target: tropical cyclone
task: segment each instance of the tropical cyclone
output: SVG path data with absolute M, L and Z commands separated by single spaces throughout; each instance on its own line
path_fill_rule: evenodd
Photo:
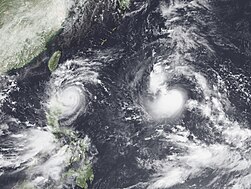
M 75 8 L 71 9 L 71 13 L 64 25 L 64 30 L 55 39 L 40 60 L 40 66 L 47 70 L 31 70 L 21 79 L 15 75 L 1 77 L 0 121 L 0 151 L 4 160 L 0 167 L 0 188 L 7 189 L 14 185 L 31 186 L 38 188 L 91 188 L 114 189 L 123 188 L 132 189 L 189 188 L 198 189 L 241 188 L 250 189 L 250 142 L 251 138 L 250 119 L 246 119 L 244 115 L 250 116 L 251 89 L 250 84 L 250 44 L 247 18 L 251 9 L 244 8 L 243 13 L 235 12 L 233 3 L 239 8 L 242 1 L 234 2 L 230 0 L 147 0 L 135 0 L 127 11 L 123 9 L 114 13 L 116 2 L 124 6 L 123 1 L 91 1 L 82 2 L 75 0 Z M 232 23 L 225 22 L 221 10 L 234 17 L 238 14 L 242 20 L 235 19 L 237 33 L 233 29 Z M 50 72 L 46 63 L 53 52 L 62 52 L 62 57 L 52 55 Z M 245 41 L 239 45 L 237 41 L 242 33 Z M 120 23 L 115 20 L 120 16 L 124 16 Z M 28 159 L 33 161 L 19 164 Z

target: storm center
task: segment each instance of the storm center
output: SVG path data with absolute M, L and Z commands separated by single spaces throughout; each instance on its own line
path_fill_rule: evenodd
M 58 100 L 61 105 L 62 111 L 62 116 L 64 117 L 69 116 L 77 111 L 85 104 L 85 99 L 83 93 L 82 95 L 82 90 L 78 87 L 74 86 L 70 86 L 62 90 L 58 96 Z
M 171 90 L 167 90 L 158 94 L 158 95 L 150 104 L 150 110 L 153 117 L 158 118 L 172 118 L 178 115 L 183 109 L 185 103 L 185 99 L 186 99 L 183 91 L 177 89 L 173 89 Z

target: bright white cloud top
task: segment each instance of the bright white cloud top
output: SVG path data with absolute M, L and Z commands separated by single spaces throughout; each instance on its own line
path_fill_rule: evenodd
M 157 118 L 171 118 L 177 116 L 183 109 L 185 102 L 185 97 L 184 93 L 180 90 L 176 89 L 171 89 L 173 90 L 166 91 L 160 94 L 154 101 L 155 102 L 150 103 L 150 108 L 153 115 Z

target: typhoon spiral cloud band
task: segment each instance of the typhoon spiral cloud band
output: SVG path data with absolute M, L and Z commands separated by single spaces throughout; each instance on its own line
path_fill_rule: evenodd
M 62 109 L 62 115 L 61 113 L 62 118 L 70 116 L 75 113 L 83 107 L 85 106 L 85 97 L 81 88 L 76 86 L 69 86 L 61 90 L 57 96 L 57 101 L 59 102 Z
M 89 63 L 88 60 L 76 59 L 78 60 L 71 60 L 67 61 L 63 64 L 52 74 L 52 78 L 49 84 L 47 92 L 48 96 L 47 110 L 47 114 L 49 114 L 50 119 L 48 120 L 50 125 L 56 125 L 58 124 L 56 120 L 60 121 L 64 125 L 68 125 L 72 123 L 81 114 L 85 112 L 88 104 L 88 99 L 90 98 L 90 94 L 85 86 L 86 84 L 91 83 L 99 83 L 99 80 L 97 78 L 98 74 L 95 70 L 98 65 L 97 63 Z

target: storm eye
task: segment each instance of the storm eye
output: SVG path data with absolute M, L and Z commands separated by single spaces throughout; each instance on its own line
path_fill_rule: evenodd
M 80 113 L 84 111 L 86 107 L 86 103 L 87 99 L 86 100 L 85 92 L 81 86 L 75 85 L 68 85 L 61 89 L 51 94 L 50 99 L 48 105 L 49 125 L 53 126 L 57 126 L 59 120 L 63 125 L 67 125 L 71 123 L 77 118 Z M 50 120 L 57 120 L 56 122 Z
M 85 96 L 80 88 L 76 86 L 69 86 L 61 91 L 57 96 L 57 100 L 61 108 L 62 113 L 61 115 L 62 117 L 66 117 L 71 115 L 78 111 L 80 108 L 85 106 Z
M 46 90 L 47 95 L 46 112 L 48 125 L 53 126 L 67 126 L 72 124 L 79 116 L 84 114 L 87 110 L 91 98 L 92 100 L 92 95 L 87 88 L 88 84 L 98 84 L 101 82 L 97 79 L 98 75 L 97 71 L 100 64 L 95 62 L 92 62 L 86 59 L 76 59 L 72 60 L 69 60 L 60 65 L 56 70 L 52 73 L 50 82 L 48 83 L 47 92 Z

